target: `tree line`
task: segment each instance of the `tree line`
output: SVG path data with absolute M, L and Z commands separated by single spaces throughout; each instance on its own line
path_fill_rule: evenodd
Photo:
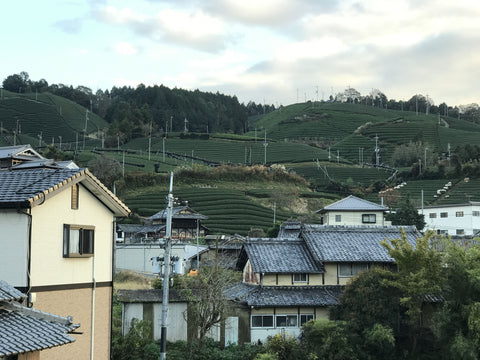
M 4 89 L 15 93 L 39 93 L 48 92 L 71 100 L 103 118 L 111 124 L 108 132 L 106 141 L 116 145 L 117 137 L 123 142 L 136 137 L 142 137 L 161 132 L 183 132 L 216 133 L 220 132 L 241 134 L 248 131 L 248 117 L 267 113 L 276 110 L 273 105 L 258 104 L 251 102 L 244 104 L 239 102 L 236 96 L 231 96 L 218 93 L 202 92 L 197 89 L 193 91 L 175 88 L 171 89 L 163 85 L 146 86 L 140 83 L 136 88 L 124 86 L 105 90 L 99 89 L 94 93 L 90 88 L 83 86 L 74 87 L 62 84 L 49 84 L 44 78 L 37 81 L 32 80 L 27 72 L 7 76 L 2 83 Z

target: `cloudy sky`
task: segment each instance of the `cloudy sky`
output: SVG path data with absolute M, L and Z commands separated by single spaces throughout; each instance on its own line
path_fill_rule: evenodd
M 0 82 L 9 75 L 27 71 L 32 80 L 46 79 L 50 83 L 88 86 L 94 91 L 113 87 L 162 84 L 166 86 L 236 95 L 240 101 L 285 105 L 306 100 L 326 99 L 331 95 L 352 86 L 365 96 L 374 88 L 397 100 L 407 100 L 417 93 L 429 96 L 437 104 L 444 102 L 452 106 L 480 102 L 480 0 L 470 0 L 252 0 L 20 0 L 2 2 L 0 16 L 2 28 Z

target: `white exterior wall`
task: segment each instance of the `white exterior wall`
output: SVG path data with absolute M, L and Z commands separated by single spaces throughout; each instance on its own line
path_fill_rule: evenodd
M 383 211 L 329 211 L 324 214 L 324 225 L 371 225 L 384 226 L 391 225 L 391 221 L 385 221 Z M 372 214 L 376 215 L 376 223 L 362 223 L 362 215 L 366 215 L 368 214 Z M 338 215 L 341 217 L 341 221 L 337 222 L 336 219 L 336 215 Z
M 438 207 L 428 207 L 424 208 L 423 212 L 426 224 L 424 231 L 429 230 L 433 230 L 440 233 L 445 233 L 449 235 L 473 235 L 480 230 L 480 205 L 461 204 L 461 205 Z M 463 212 L 463 216 L 457 216 L 457 212 Z M 441 213 L 446 213 L 447 217 L 441 217 Z M 422 210 L 418 209 L 419 213 L 421 214 Z M 459 233 L 463 230 L 463 234 Z
M 96 282 L 112 281 L 113 213 L 86 189 L 80 184 L 79 189 L 79 208 L 75 210 L 71 209 L 71 187 L 67 187 L 62 191 L 49 198 L 42 204 L 32 208 L 32 215 L 31 268 L 31 286 L 40 286 L 83 283 L 91 282 L 94 276 Z M 63 224 L 95 226 L 94 243 L 94 256 L 83 258 L 63 258 Z
M 139 244 L 131 245 L 117 244 L 115 250 L 115 271 L 129 270 L 148 275 L 154 275 L 154 267 L 151 259 L 154 257 L 163 257 L 165 251 L 157 244 Z M 171 256 L 178 256 L 180 264 L 176 265 L 175 272 L 183 275 L 190 270 L 188 260 L 184 260 L 185 253 L 183 245 L 173 245 L 172 248 Z
M 168 305 L 167 328 L 167 340 L 172 342 L 180 340 L 187 341 L 187 323 L 184 317 L 187 307 L 187 303 L 174 303 L 170 302 Z M 124 336 L 129 332 L 131 325 L 133 319 L 144 320 L 152 320 L 152 319 L 143 319 L 143 303 L 123 303 L 123 311 L 122 332 Z M 162 323 L 161 319 L 162 315 L 162 304 L 160 303 L 153 304 L 153 333 L 154 340 L 160 340 Z
M 9 284 L 20 287 L 27 287 L 28 256 L 29 238 L 29 219 L 28 215 L 18 213 L 16 210 L 0 210 L 0 279 L 8 282 Z

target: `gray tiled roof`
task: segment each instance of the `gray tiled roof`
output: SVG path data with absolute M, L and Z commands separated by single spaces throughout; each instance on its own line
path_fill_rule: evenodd
M 0 301 L 13 301 L 11 300 L 19 301 L 26 297 L 25 296 L 22 292 L 21 292 L 10 285 L 6 282 L 2 280 L 0 280 Z
M 327 206 L 322 209 L 317 211 L 317 213 L 322 213 L 326 211 L 385 211 L 389 209 L 386 206 L 380 205 L 351 195 L 347 197 Z
M 408 240 L 413 246 L 416 242 L 416 239 L 421 236 L 414 226 L 342 226 L 306 225 L 302 235 L 308 247 L 318 261 L 325 262 L 394 262 L 394 259 L 389 256 L 387 251 L 379 242 L 384 240 L 400 238 L 400 227 L 405 231 Z
M 297 241 L 293 240 L 285 241 L 277 241 L 266 242 L 252 242 L 245 244 L 245 250 L 255 273 L 320 273 L 324 271 L 320 264 L 314 259 L 303 241 Z
M 0 207 L 4 204 L 15 204 L 24 205 L 30 199 L 81 172 L 84 169 L 58 169 L 54 170 L 50 169 L 34 169 L 30 170 L 0 170 Z
M 279 233 L 278 232 L 277 238 L 286 239 L 298 239 L 301 231 L 302 223 L 300 222 L 285 222 L 280 226 Z
M 225 293 L 231 300 L 251 306 L 258 307 L 271 307 L 308 306 L 332 306 L 338 304 L 338 299 L 344 288 L 343 286 L 265 286 L 251 285 L 242 283 L 238 283 L 227 289 Z
M 67 334 L 80 326 L 77 324 L 73 324 L 71 318 L 55 315 L 30 308 L 21 305 L 16 302 L 26 297 L 24 294 L 14 288 L 4 281 L 0 281 L 0 357 L 21 354 L 26 352 L 37 351 L 65 344 L 75 341 L 76 340 Z
M 78 325 L 68 324 L 58 321 L 53 321 L 41 318 L 45 313 L 37 311 L 17 305 L 16 307 L 11 304 L 0 304 L 0 356 L 5 356 L 33 351 L 37 351 L 69 343 L 76 340 L 67 333 L 78 327 Z
M 161 303 L 163 296 L 163 290 L 159 289 L 140 289 L 134 290 L 120 289 L 117 291 L 118 301 L 126 303 L 139 303 L 137 302 L 146 303 L 152 302 L 157 303 Z M 169 290 L 169 302 L 182 302 L 186 301 L 180 290 L 173 288 Z
M 172 217 L 174 219 L 194 219 L 203 220 L 208 219 L 208 217 L 197 212 L 196 212 L 187 206 L 183 206 L 179 207 L 175 207 L 173 208 Z M 148 219 L 151 220 L 165 220 L 166 218 L 167 213 L 167 209 L 164 209 L 149 217 Z M 180 213 L 180 212 L 186 210 L 187 210 L 191 212 L 192 213 L 184 214 Z
M 122 231 L 126 233 L 137 233 L 142 234 L 151 233 L 155 233 L 160 231 L 166 227 L 166 225 L 150 225 L 128 224 L 118 224 L 117 226 L 118 230 Z

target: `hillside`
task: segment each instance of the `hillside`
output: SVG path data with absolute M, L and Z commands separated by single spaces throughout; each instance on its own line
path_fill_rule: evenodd
M 423 190 L 425 204 L 462 202 L 470 200 L 480 201 L 480 182 L 476 176 L 452 175 L 454 165 L 448 164 L 443 175 L 426 179 L 420 173 L 405 181 L 400 174 L 414 171 L 414 167 L 401 169 L 396 178 L 392 169 L 365 166 L 366 163 L 375 163 L 375 147 L 377 139 L 381 163 L 392 166 L 392 155 L 397 148 L 415 141 L 422 144 L 421 158 L 427 155 L 430 165 L 424 171 L 436 171 L 436 162 L 439 157 L 445 158 L 447 151 L 463 144 L 480 145 L 480 125 L 459 119 L 394 110 L 387 110 L 364 105 L 340 103 L 305 103 L 283 107 L 262 117 L 257 117 L 249 125 L 250 131 L 244 134 L 210 134 L 170 132 L 166 134 L 158 130 L 150 137 L 138 137 L 126 143 L 107 148 L 101 141 L 102 134 L 109 131 L 109 123 L 77 104 L 58 96 L 47 93 L 36 94 L 16 94 L 3 91 L 0 100 L 0 119 L 2 127 L 1 145 L 29 143 L 43 151 L 48 143 L 60 148 L 67 157 L 73 157 L 73 149 L 79 150 L 77 161 L 85 167 L 91 160 L 102 155 L 117 159 L 126 182 L 116 181 L 121 198 L 140 216 L 149 216 L 165 206 L 166 184 L 156 178 L 175 170 L 175 193 L 181 202 L 188 201 L 193 208 L 209 217 L 206 224 L 212 232 L 224 232 L 246 234 L 253 228 L 269 229 L 275 219 L 279 221 L 301 219 L 318 222 L 314 211 L 351 193 L 380 203 L 379 191 L 388 186 L 403 185 L 383 196 L 386 203 L 409 197 L 419 206 Z M 278 164 L 289 174 L 297 174 L 306 180 L 287 184 L 272 178 L 258 180 L 255 176 L 237 177 L 233 175 L 243 165 L 260 166 Z M 197 177 L 211 167 L 220 164 L 234 165 L 222 177 L 214 180 Z M 179 171 L 194 168 L 190 178 L 177 179 Z M 453 184 L 446 192 L 437 193 L 448 181 Z M 87 123 L 87 135 L 84 143 L 83 130 Z

